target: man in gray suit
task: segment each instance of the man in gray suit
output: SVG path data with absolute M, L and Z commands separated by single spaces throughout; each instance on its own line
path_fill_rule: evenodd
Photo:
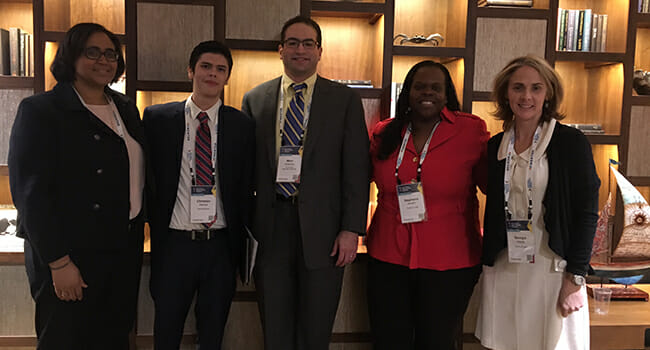
M 339 300 L 344 266 L 355 260 L 359 235 L 365 234 L 369 186 L 369 143 L 360 96 L 351 89 L 318 76 L 315 72 L 322 53 L 320 26 L 312 19 L 298 16 L 287 21 L 282 28 L 279 52 L 284 65 L 284 75 L 253 88 L 244 96 L 242 110 L 257 121 L 255 235 L 260 244 L 255 277 L 267 350 L 290 350 L 295 349 L 324 350 L 329 348 L 329 342 Z

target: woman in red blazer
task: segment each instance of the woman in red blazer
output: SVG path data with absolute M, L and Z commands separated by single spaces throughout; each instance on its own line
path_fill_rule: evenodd
M 441 64 L 431 61 L 424 61 L 417 64 L 408 72 L 398 99 L 396 117 L 380 122 L 373 131 L 371 143 L 372 175 L 378 189 L 378 206 L 368 233 L 368 298 L 370 319 L 375 349 L 452 349 L 460 324 L 480 271 L 481 239 L 478 217 L 477 185 L 484 193 L 486 182 L 486 145 L 489 138 L 485 123 L 479 117 L 461 112 L 455 89 L 448 70 Z

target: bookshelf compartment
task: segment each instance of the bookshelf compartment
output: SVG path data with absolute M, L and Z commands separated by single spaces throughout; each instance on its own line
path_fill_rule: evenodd
M 188 81 L 187 70 L 190 53 L 199 42 L 214 39 L 214 6 L 184 5 L 153 3 L 137 3 L 137 79 L 155 81 Z
M 628 153 L 626 171 L 626 175 L 637 177 L 650 177 L 650 151 L 650 138 L 647 136 L 650 135 L 650 106 L 632 106 L 631 111 Z
M 31 1 L 28 2 L 24 1 L 0 1 L 0 13 L 3 13 L 0 17 L 0 27 L 7 30 L 11 27 L 18 27 L 27 31 L 33 34 L 34 30 L 33 19 L 33 9 Z
M 606 135 L 616 135 L 620 134 L 624 80 L 622 63 L 603 63 L 597 64 L 581 62 L 568 62 L 558 61 L 555 65 L 555 69 L 561 77 L 565 93 L 564 100 L 559 110 L 566 115 L 563 123 L 590 124 L 600 124 Z
M 382 15 L 373 25 L 365 18 L 347 17 L 343 18 L 331 17 L 320 17 L 314 16 L 313 19 L 320 24 L 323 38 L 323 50 L 321 60 L 318 66 L 318 73 L 324 77 L 330 79 L 355 80 L 371 80 L 373 87 L 382 87 L 383 46 L 384 19 Z
M 0 52 L 4 53 L 6 49 L 8 62 L 4 62 L 0 61 L 0 76 L 29 77 L 33 76 L 33 46 L 29 42 L 34 40 L 33 8 L 31 2 L 19 1 L 0 1 L 0 29 L 2 29 L 2 35 L 0 38 Z M 15 33 L 25 33 L 29 35 L 18 35 L 18 40 Z M 19 28 L 18 32 L 11 28 Z M 0 80 L 0 88 L 4 87 Z M 10 85 L 6 87 L 15 87 L 15 85 Z M 25 44 L 22 45 L 23 40 Z
M 225 31 L 225 35 L 226 39 L 267 40 L 280 40 L 281 25 L 287 20 L 300 12 L 300 0 L 268 0 L 264 1 L 248 0 L 226 0 Z M 254 7 L 255 11 L 251 11 Z M 251 23 L 255 23 L 254 27 Z
M 25 98 L 30 96 L 34 93 L 33 89 L 0 89 L 0 165 L 7 164 L 7 159 L 9 144 L 9 139 L 11 131 L 18 107 L 19 103 Z
M 426 60 L 431 60 L 443 64 L 449 70 L 455 89 L 458 99 L 462 107 L 463 101 L 464 75 L 464 59 L 460 58 L 453 58 L 447 57 L 443 58 L 437 57 L 409 56 L 393 56 L 393 62 L 392 77 L 391 81 L 397 83 L 402 84 L 409 70 L 417 63 Z
M 224 89 L 224 100 L 225 104 L 240 109 L 244 94 L 256 86 L 264 82 L 278 77 L 283 74 L 283 66 L 278 51 L 262 51 L 232 50 L 233 60 L 233 68 L 228 83 Z M 249 69 L 254 66 L 256 69 Z
M 607 14 L 606 48 L 603 52 L 625 52 L 626 48 L 626 41 L 628 22 L 628 15 L 630 3 L 629 0 L 559 0 L 559 8 L 566 9 L 591 9 L 592 13 L 601 14 Z
M 510 61 L 516 57 L 528 54 L 533 54 L 541 57 L 545 57 L 547 21 L 538 19 L 516 19 L 494 18 L 478 18 L 476 30 L 476 46 L 474 70 L 474 91 L 491 91 L 494 77 Z
M 465 47 L 465 41 L 467 22 L 467 6 L 468 2 L 455 0 L 395 0 L 395 18 L 393 38 L 399 34 L 404 34 L 411 38 L 418 34 L 427 37 L 432 34 L 438 33 L 443 36 L 444 40 L 438 46 L 447 47 Z M 416 44 L 408 43 L 404 43 L 405 46 L 431 46 L 431 43 Z M 393 45 L 401 45 L 396 40 Z
M 637 28 L 635 55 L 634 64 L 635 69 L 642 69 L 650 72 L 650 28 Z
M 115 34 L 125 34 L 125 9 L 124 0 L 44 0 L 44 31 L 52 31 L 65 32 L 70 28 L 76 24 L 84 22 L 92 22 L 99 23 Z
M 165 104 L 163 103 L 182 101 L 186 100 L 191 94 L 190 92 L 176 92 L 154 91 L 136 91 L 136 104 L 141 116 L 141 118 L 145 108 L 152 105 L 159 104 Z

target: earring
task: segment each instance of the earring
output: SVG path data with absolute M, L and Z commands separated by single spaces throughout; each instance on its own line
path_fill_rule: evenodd
M 543 107 L 545 108 L 543 109 L 548 109 L 549 107 L 549 101 L 545 101 Z
M 406 112 L 407 115 L 411 113 L 412 110 L 410 106 L 408 106 Z

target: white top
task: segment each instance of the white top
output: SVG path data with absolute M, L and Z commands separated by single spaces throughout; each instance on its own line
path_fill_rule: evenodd
M 105 105 L 86 105 L 89 110 L 105 124 L 124 139 L 126 145 L 129 162 L 130 194 L 130 207 L 129 216 L 131 220 L 140 213 L 142 206 L 142 198 L 144 186 L 144 156 L 142 148 L 138 142 L 134 140 L 125 128 L 118 128 L 113 113 L 115 110 L 110 103 Z
M 188 231 L 191 230 L 201 230 L 206 228 L 200 223 L 192 224 L 190 220 L 190 203 L 192 180 L 190 168 L 196 169 L 194 164 L 190 164 L 190 158 L 185 155 L 187 151 L 191 152 L 191 160 L 195 159 L 194 154 L 195 148 L 191 146 L 189 150 L 183 150 L 180 171 L 179 182 L 177 191 L 177 195 L 169 227 L 173 229 Z M 203 111 L 193 102 L 191 96 L 186 101 L 186 107 L 189 106 L 190 111 L 189 116 L 185 112 L 185 125 L 189 124 L 189 145 L 195 145 L 196 130 L 200 124 L 200 122 L 197 117 L 200 112 L 206 112 L 209 118 L 209 125 L 211 136 L 211 141 L 216 143 L 217 137 L 218 111 L 222 104 L 221 100 L 207 110 Z M 215 174 L 216 198 L 216 208 L 217 219 L 210 228 L 213 229 L 219 229 L 227 226 L 219 186 L 218 166 L 214 165 Z M 187 137 L 184 133 L 183 138 Z

